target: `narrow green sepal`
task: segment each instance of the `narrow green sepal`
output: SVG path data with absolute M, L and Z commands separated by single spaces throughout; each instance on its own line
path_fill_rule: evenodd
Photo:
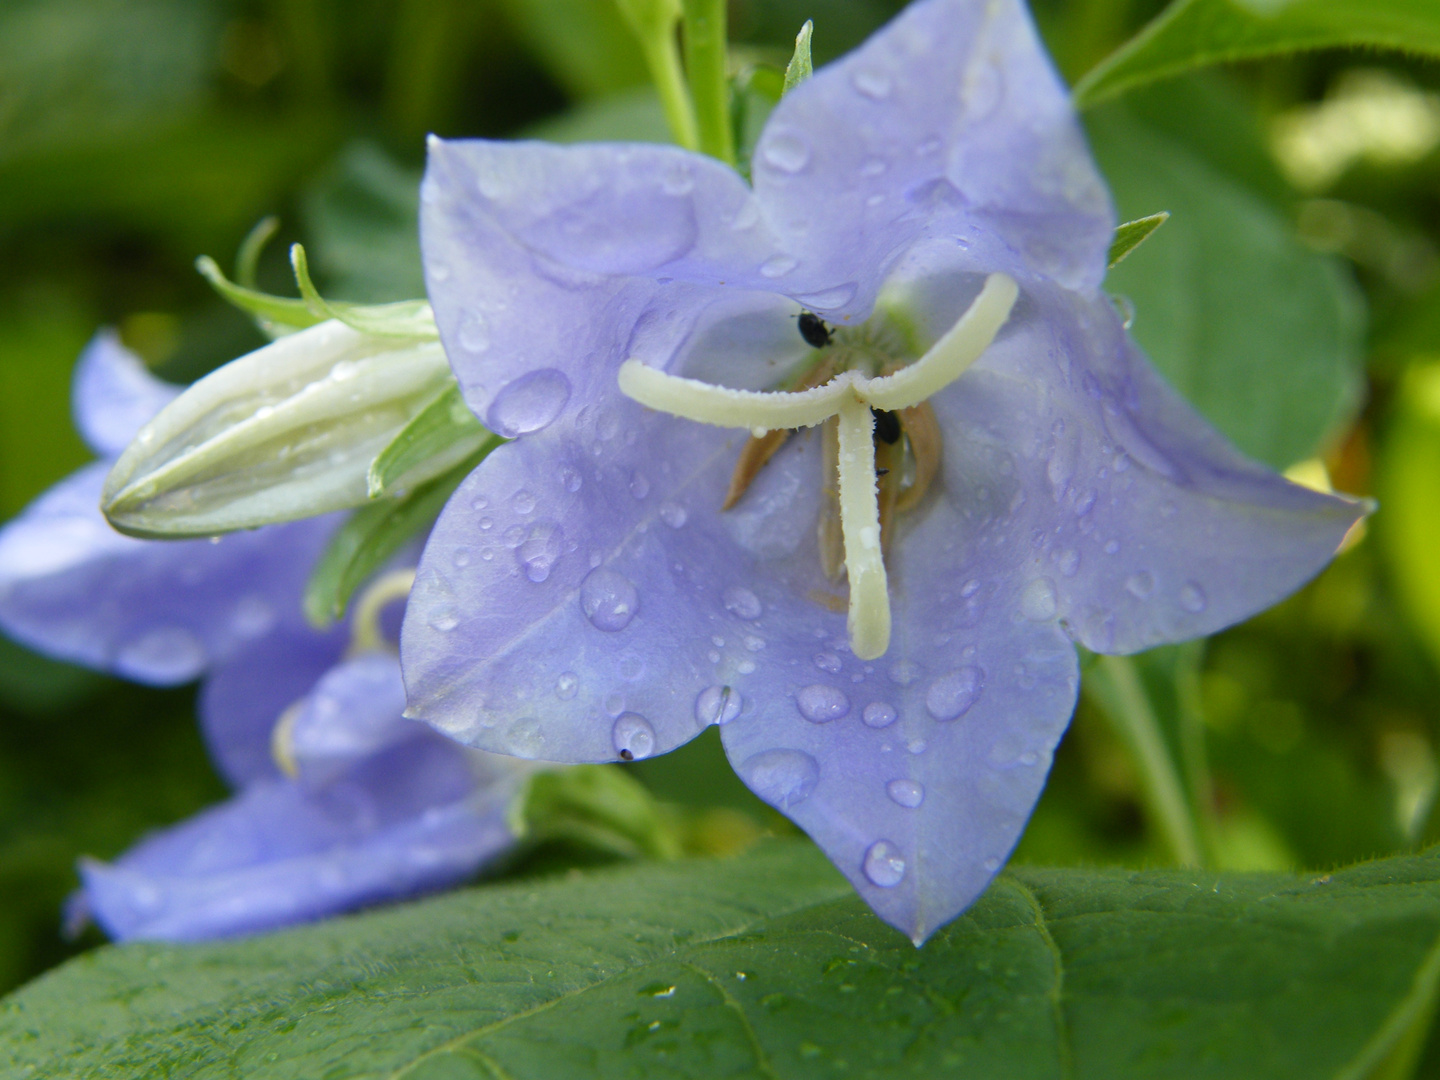
M 370 498 L 381 497 L 400 487 L 413 486 L 417 480 L 434 476 L 474 453 L 489 440 L 503 441 L 482 426 L 465 403 L 458 386 L 453 383 L 438 393 L 373 461 L 366 476 Z
M 318 629 L 331 626 L 342 617 L 355 590 L 410 538 L 431 525 L 453 492 L 488 453 L 505 440 L 495 437 L 444 474 L 405 493 L 376 501 L 357 510 L 333 536 L 309 577 L 303 603 L 306 616 Z
M 658 803 L 644 786 L 620 768 L 610 765 L 578 765 L 555 771 L 540 771 L 530 777 L 523 793 L 512 806 L 511 826 L 518 834 L 534 840 L 566 839 L 624 857 L 643 857 L 668 860 L 679 857 L 682 851 L 679 839 L 667 823 Z
M 230 281 L 210 256 L 201 256 L 195 261 L 196 268 L 207 280 L 220 296 L 255 319 L 263 331 L 273 339 L 317 324 L 326 318 L 313 313 L 304 300 L 274 296 Z
M 1171 217 L 1167 210 L 1154 214 L 1119 225 L 1116 229 L 1108 255 L 1108 267 L 1113 268 L 1122 261 Z
M 300 293 L 307 308 L 321 319 L 335 319 L 354 329 L 367 334 L 433 340 L 439 338 L 431 307 L 427 301 L 420 300 L 374 305 L 367 305 L 325 300 L 315 286 L 308 270 L 308 261 L 303 246 L 297 243 L 291 247 L 291 259 Z
M 813 66 L 811 52 L 811 42 L 813 30 L 813 20 L 806 20 L 797 35 L 793 55 L 786 68 L 784 79 L 784 92 L 788 92 L 813 75 Z
M 248 289 L 255 289 L 259 259 L 265 246 L 278 231 L 280 224 L 279 218 L 272 214 L 261 219 L 250 231 L 242 242 L 237 252 L 235 267 L 235 281 L 241 286 Z

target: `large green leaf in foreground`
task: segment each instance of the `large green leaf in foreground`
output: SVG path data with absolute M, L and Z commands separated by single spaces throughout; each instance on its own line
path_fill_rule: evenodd
M 1327 47 L 1379 47 L 1440 56 L 1440 6 L 1432 0 L 1176 0 L 1160 16 L 1088 74 L 1076 86 L 1075 97 L 1083 108 L 1149 82 L 1207 65 Z
M 1366 1076 L 1428 1018 L 1440 964 L 1440 852 L 1367 864 L 1319 878 L 1018 869 L 1002 876 L 975 907 L 919 950 L 876 919 L 811 846 L 777 841 L 733 860 L 644 865 L 551 881 L 485 887 L 381 912 L 238 943 L 192 947 L 139 945 L 101 950 L 70 963 L 5 1000 L 0 1010 L 0 1076 L 404 1078 L 408 1080 L 601 1077 L 1092 1077 L 1320 1078 Z

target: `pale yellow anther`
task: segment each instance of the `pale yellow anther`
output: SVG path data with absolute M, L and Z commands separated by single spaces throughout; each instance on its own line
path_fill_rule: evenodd
M 916 407 L 960 376 L 988 348 L 1008 318 L 1018 295 L 1018 286 L 1007 274 L 990 274 L 982 290 L 964 314 L 919 360 L 890 374 L 870 379 L 853 370 L 841 372 L 823 385 L 795 391 L 743 391 L 672 375 L 631 359 L 621 365 L 618 376 L 621 392 L 646 406 L 695 421 L 723 427 L 749 429 L 758 436 L 763 432 L 818 425 L 836 416 L 839 430 L 838 489 L 846 571 L 850 590 L 847 624 L 853 653 L 864 660 L 876 659 L 887 651 L 891 626 L 887 578 L 883 557 L 871 408 L 894 412 Z
M 394 648 L 386 640 L 381 630 L 379 620 L 383 609 L 393 602 L 407 598 L 415 579 L 415 570 L 411 568 L 394 570 L 379 577 L 367 588 L 357 601 L 351 621 L 351 639 L 348 655 L 352 656 L 371 651 L 382 651 Z

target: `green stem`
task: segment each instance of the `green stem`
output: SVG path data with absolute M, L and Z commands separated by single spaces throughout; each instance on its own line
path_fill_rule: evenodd
M 1200 688 L 1200 675 L 1207 639 L 1199 639 L 1176 647 L 1180 650 L 1175 673 L 1180 742 L 1179 750 L 1190 799 L 1192 818 L 1196 823 L 1208 866 L 1219 865 L 1219 832 L 1215 811 L 1214 786 L 1208 760 L 1203 709 Z
M 731 121 L 727 59 L 726 0 L 683 0 L 685 60 L 689 86 L 697 117 L 699 148 L 704 152 L 732 166 L 735 162 L 734 136 Z
M 688 150 L 698 150 L 700 146 L 695 110 L 681 65 L 678 45 L 673 32 L 646 34 L 641 37 L 641 46 L 662 104 L 668 124 L 677 143 Z
M 1183 866 L 1202 865 L 1201 849 L 1183 785 L 1168 751 L 1154 711 L 1134 662 L 1124 656 L 1100 656 L 1091 674 L 1091 694 L 1128 747 L 1140 772 L 1144 798 L 1151 818 L 1158 827 L 1176 863 Z

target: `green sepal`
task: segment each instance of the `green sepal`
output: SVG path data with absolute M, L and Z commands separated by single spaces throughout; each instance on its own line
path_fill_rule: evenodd
M 221 297 L 254 318 L 264 333 L 273 339 L 316 325 L 328 317 L 314 313 L 304 300 L 274 296 L 230 281 L 214 260 L 208 256 L 199 256 L 194 265 Z
M 524 791 L 511 808 L 511 827 L 517 834 L 537 841 L 562 839 L 573 841 L 624 857 L 673 860 L 681 854 L 680 840 L 666 823 L 661 808 L 645 786 L 614 765 L 580 765 L 557 771 L 542 771 L 530 776 Z
M 1108 256 L 1108 267 L 1113 268 L 1122 261 L 1137 247 L 1170 218 L 1169 211 L 1162 211 L 1155 214 L 1150 215 L 1121 224 L 1116 228 Z
M 430 477 L 478 451 L 489 440 L 503 441 L 483 427 L 465 403 L 457 384 L 453 382 L 438 393 L 396 436 L 371 464 L 367 476 L 368 492 L 371 498 L 383 497 L 399 487 L 413 485 L 417 469 L 426 468 Z
M 265 246 L 274 237 L 280 226 L 279 218 L 272 214 L 261 219 L 250 231 L 241 243 L 236 256 L 234 280 L 241 286 L 250 289 L 255 289 L 259 259 Z
M 297 243 L 291 247 L 291 261 L 304 304 L 318 319 L 335 319 L 358 331 L 369 334 L 430 340 L 438 340 L 439 335 L 429 303 L 423 300 L 407 301 L 375 305 L 367 305 L 325 300 L 315 286 L 308 271 L 308 260 L 302 245 Z
M 802 82 L 811 77 L 813 70 L 811 51 L 811 41 L 813 30 L 813 21 L 806 20 L 796 37 L 793 55 L 785 70 L 783 91 L 788 93 Z
M 478 450 L 444 474 L 409 491 L 360 508 L 335 533 L 317 563 L 305 588 L 304 609 L 308 620 L 319 629 L 330 626 L 343 616 L 349 601 L 357 588 L 410 538 L 433 522 L 452 493 L 483 458 L 504 440 L 494 436 Z

